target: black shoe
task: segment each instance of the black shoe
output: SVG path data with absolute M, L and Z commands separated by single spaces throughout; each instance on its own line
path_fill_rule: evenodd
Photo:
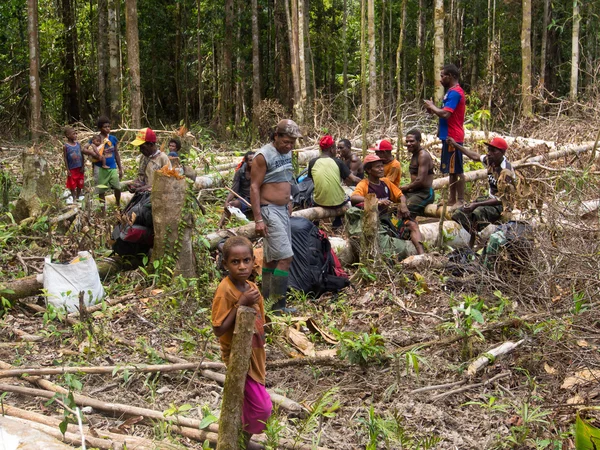
M 281 299 L 276 302 L 273 306 L 271 310 L 271 313 L 275 315 L 292 314 L 293 314 L 297 313 L 297 309 L 292 307 L 287 308 L 287 301 L 285 297 L 282 297 Z

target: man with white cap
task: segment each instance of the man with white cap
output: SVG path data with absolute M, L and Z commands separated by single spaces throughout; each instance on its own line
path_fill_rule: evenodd
M 293 259 L 293 253 L 291 239 L 291 227 L 289 219 L 291 196 L 291 184 L 295 181 L 291 153 L 297 139 L 302 137 L 298 125 L 292 120 L 284 119 L 277 124 L 272 141 L 261 148 L 254 157 L 251 178 L 250 197 L 255 223 L 256 235 L 264 237 L 262 280 L 261 292 L 265 300 L 269 303 L 269 298 L 274 302 L 272 309 L 284 313 L 293 313 L 293 308 L 287 308 L 286 297 L 289 278 L 289 269 Z
M 508 145 L 502 137 L 495 137 L 487 144 L 488 150 L 487 155 L 482 155 L 455 142 L 453 138 L 447 137 L 448 143 L 473 160 L 482 162 L 488 171 L 489 194 L 463 206 L 454 212 L 452 219 L 460 224 L 471 234 L 470 246 L 474 245 L 477 232 L 489 224 L 499 223 L 504 209 L 499 187 L 500 183 L 514 184 L 514 172 L 512 166 L 505 156 Z

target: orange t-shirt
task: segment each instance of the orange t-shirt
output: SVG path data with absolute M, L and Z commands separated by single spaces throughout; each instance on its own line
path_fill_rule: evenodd
M 262 296 L 260 296 L 259 302 L 252 306 L 256 311 L 255 331 L 252 337 L 252 350 L 250 367 L 248 373 L 249 376 L 258 383 L 265 384 L 266 368 L 265 335 L 264 329 L 265 317 L 264 305 Z M 218 286 L 213 299 L 212 308 L 212 323 L 213 327 L 220 327 L 234 306 L 238 304 L 239 299 L 243 293 L 237 289 L 229 277 L 225 277 Z M 223 361 L 228 365 L 234 329 L 222 335 L 219 339 Z M 254 283 L 247 281 L 249 286 L 258 289 Z
M 384 165 L 384 176 L 394 184 L 394 185 L 399 186 L 401 181 L 401 165 L 399 161 L 394 158 L 392 161 Z
M 380 182 L 387 186 L 387 192 L 388 196 L 381 195 L 377 195 L 377 189 L 374 185 L 374 189 L 371 190 L 372 193 L 375 193 L 378 199 L 388 199 L 394 203 L 400 203 L 400 198 L 403 194 L 399 187 L 394 184 L 387 178 L 383 177 L 384 178 L 380 178 Z M 370 184 L 369 180 L 366 178 L 360 181 L 355 188 L 352 195 L 358 195 L 364 197 L 369 193 L 369 188 Z

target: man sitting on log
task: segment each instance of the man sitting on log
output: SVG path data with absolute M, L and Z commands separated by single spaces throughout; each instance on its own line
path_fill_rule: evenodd
M 385 139 L 377 141 L 377 142 L 373 150 L 375 150 L 375 154 L 380 158 L 384 165 L 384 176 L 397 187 L 399 187 L 401 179 L 401 172 L 402 170 L 400 162 L 393 157 L 393 147 L 390 141 Z
M 242 165 L 236 170 L 233 181 L 231 190 L 226 198 L 224 210 L 220 220 L 218 224 L 218 228 L 222 228 L 226 221 L 230 218 L 231 214 L 228 207 L 233 207 L 238 208 L 244 215 L 251 206 L 250 201 L 251 170 L 255 152 L 253 151 L 248 151 L 244 156 Z
M 410 239 L 415 247 L 418 254 L 424 254 L 424 249 L 422 243 L 422 237 L 417 223 L 410 218 L 410 212 L 407 207 L 406 202 L 406 198 L 400 189 L 388 179 L 384 177 L 384 163 L 377 155 L 368 155 L 363 162 L 365 172 L 369 178 L 361 180 L 352 194 L 351 199 L 352 204 L 361 208 L 367 194 L 375 194 L 378 200 L 380 219 L 389 219 L 388 214 L 393 203 L 399 204 L 398 213 L 401 225 L 397 231 L 400 239 Z
M 351 143 L 348 139 L 342 139 L 338 141 L 337 148 L 338 154 L 340 158 L 346 165 L 350 170 L 353 175 L 357 177 L 359 181 L 364 178 L 364 170 L 362 162 L 359 157 L 352 152 Z M 356 183 L 351 184 L 354 186 Z
M 421 141 L 422 139 L 420 131 L 416 129 L 412 129 L 406 135 L 406 148 L 412 155 L 409 167 L 411 179 L 410 184 L 400 187 L 401 191 L 405 194 L 408 208 L 411 214 L 411 218 L 415 219 L 418 216 L 423 216 L 426 205 L 433 204 L 435 195 L 432 186 L 434 176 L 434 166 L 432 158 L 428 151 L 421 147 Z
M 275 302 L 272 309 L 284 313 L 294 313 L 293 308 L 287 308 L 286 300 L 289 278 L 289 270 L 293 257 L 291 238 L 291 229 L 289 217 L 291 213 L 291 183 L 295 182 L 291 153 L 297 139 L 302 137 L 298 125 L 292 120 L 285 119 L 278 122 L 272 141 L 261 148 L 254 157 L 251 178 L 250 198 L 254 217 L 256 235 L 264 237 L 262 280 L 262 294 L 264 298 Z
M 143 128 L 137 134 L 135 140 L 129 143 L 134 146 L 138 146 L 142 155 L 138 172 L 138 179 L 133 182 L 129 187 L 130 192 L 138 192 L 151 190 L 155 172 L 165 166 L 172 167 L 168 156 L 157 148 L 156 143 L 157 138 L 155 132 L 149 128 Z
M 455 142 L 452 138 L 448 137 L 447 142 L 472 159 L 481 162 L 487 167 L 488 173 L 489 192 L 488 196 L 480 197 L 473 202 L 465 205 L 454 212 L 452 219 L 457 222 L 471 234 L 470 247 L 474 245 L 477 233 L 489 224 L 498 223 L 502 216 L 504 209 L 501 196 L 498 191 L 505 191 L 503 184 L 514 185 L 514 172 L 512 166 L 505 157 L 505 153 L 509 146 L 504 139 L 496 136 L 487 144 L 488 148 L 487 155 L 482 155 Z
M 308 177 L 312 179 L 314 183 L 313 201 L 315 205 L 327 208 L 338 208 L 346 204 L 349 199 L 344 190 L 341 183 L 344 181 L 350 185 L 355 185 L 361 180 L 351 173 L 350 169 L 340 160 L 334 157 L 335 149 L 335 142 L 331 135 L 325 135 L 319 142 L 321 152 L 320 156 L 311 160 L 308 166 Z M 338 229 L 342 224 L 342 218 L 339 216 L 333 220 L 333 227 Z

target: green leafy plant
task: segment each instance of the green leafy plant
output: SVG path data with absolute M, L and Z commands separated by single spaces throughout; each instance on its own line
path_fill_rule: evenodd
M 323 418 L 334 418 L 337 410 L 341 407 L 339 401 L 334 399 L 339 389 L 335 387 L 326 391 L 311 405 L 309 415 L 304 419 L 291 419 L 297 426 L 298 432 L 294 440 L 294 446 L 298 443 L 302 436 L 317 431 L 317 435 L 313 441 L 314 446 L 318 446 L 320 439 L 322 422 Z
M 380 335 L 375 333 L 363 333 L 359 334 L 351 331 L 342 332 L 332 327 L 331 331 L 339 341 L 338 355 L 343 359 L 347 359 L 351 363 L 365 366 L 373 362 L 379 362 L 385 354 L 384 338 Z
M 266 441 L 264 444 L 266 450 L 276 450 L 279 446 L 279 442 L 282 436 L 282 433 L 286 428 L 285 424 L 280 421 L 278 416 L 277 411 L 274 411 L 265 424 L 265 428 L 264 432 L 266 436 Z
M 410 371 L 414 372 L 416 377 L 418 378 L 420 369 L 420 364 L 426 362 L 426 359 L 419 353 L 418 348 L 414 348 L 404 353 L 404 356 L 406 364 L 406 369 L 407 375 Z

